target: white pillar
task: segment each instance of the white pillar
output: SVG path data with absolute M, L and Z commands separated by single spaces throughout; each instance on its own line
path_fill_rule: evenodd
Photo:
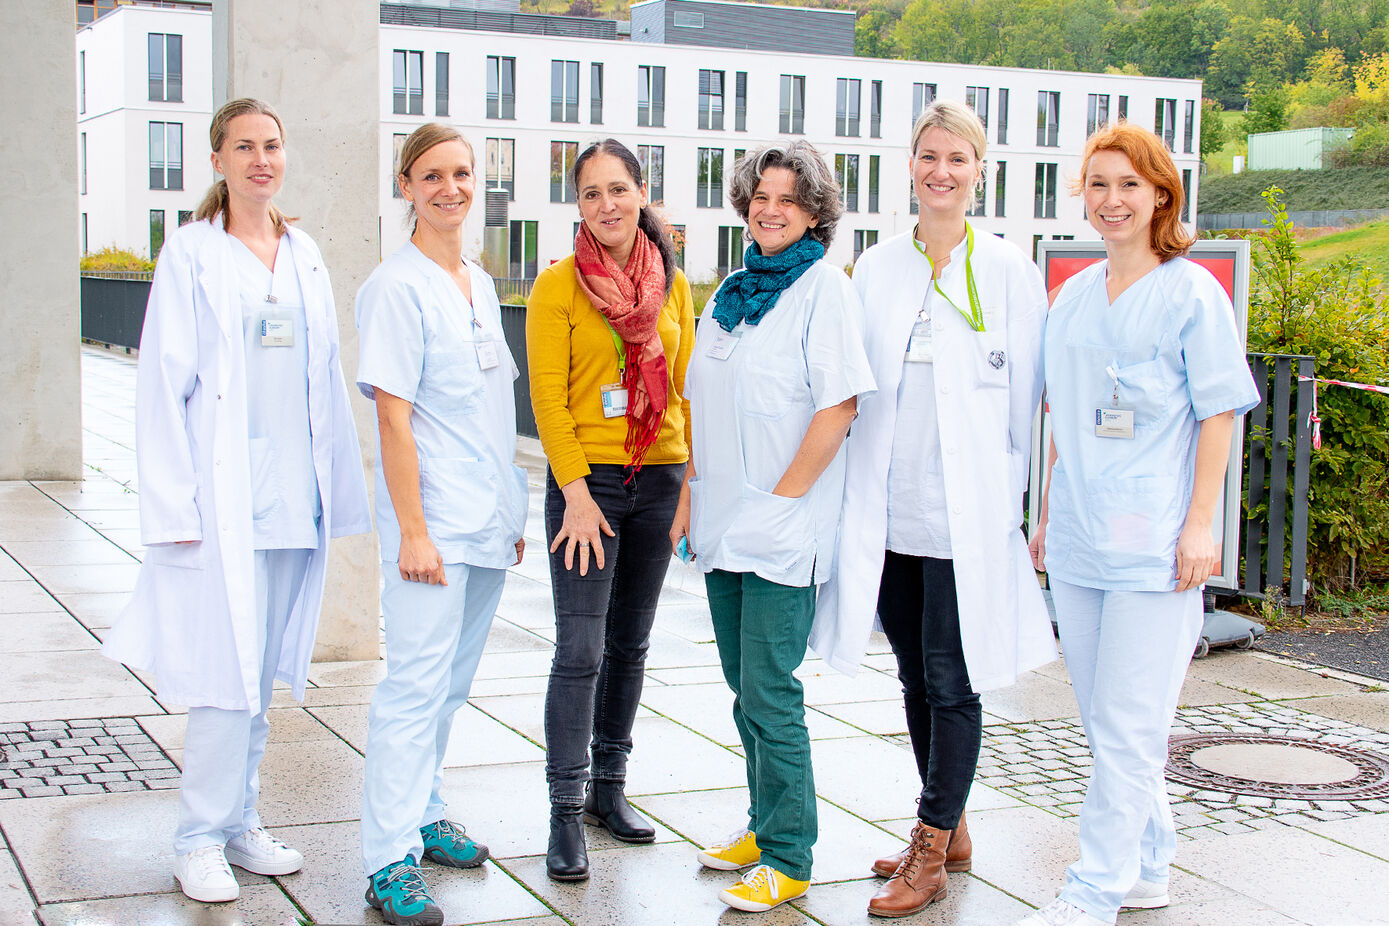
M 73 4 L 56 2 L 0 2 L 0 86 L 4 87 L 5 130 L 0 135 L 0 251 L 3 255 L 4 291 L 0 309 L 6 343 L 0 351 L 0 480 L 82 478 L 78 181 L 76 121 L 76 75 Z
M 256 97 L 273 105 L 286 125 L 287 181 L 276 202 L 319 244 L 334 285 L 342 347 L 342 363 L 349 385 L 354 381 L 358 352 L 352 305 L 357 289 L 380 260 L 377 182 L 379 166 L 379 0 L 214 0 L 213 47 L 215 107 L 234 97 Z M 333 541 L 326 599 L 314 657 L 320 661 L 373 659 L 379 656 L 379 555 L 375 534 Z M 370 484 L 373 475 L 375 419 L 372 407 L 352 388 L 355 415 Z

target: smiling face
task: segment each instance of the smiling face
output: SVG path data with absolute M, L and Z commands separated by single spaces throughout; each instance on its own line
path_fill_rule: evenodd
M 799 241 L 810 227 L 814 227 L 818 221 L 796 199 L 796 174 L 788 167 L 774 166 L 765 169 L 749 203 L 747 221 L 752 236 L 765 256 L 775 255 Z
M 214 170 L 223 175 L 227 183 L 229 200 L 233 203 L 267 204 L 283 185 L 286 160 L 281 132 L 274 118 L 261 113 L 247 113 L 228 120 L 226 135 L 220 148 L 212 153 L 211 162 Z
M 1088 221 L 1110 245 L 1128 245 L 1150 247 L 1152 219 L 1158 206 L 1165 204 L 1166 193 L 1158 189 L 1155 184 L 1138 173 L 1128 155 L 1118 150 L 1100 150 L 1090 157 L 1085 174 L 1084 199 Z
M 447 233 L 456 232 L 466 219 L 474 193 L 475 179 L 472 151 L 463 141 L 454 139 L 434 145 L 421 154 L 397 180 L 402 194 L 414 207 L 417 218 L 417 232 L 422 224 L 435 231 Z
M 982 172 L 982 163 L 976 155 L 973 146 L 965 139 L 938 126 L 934 126 L 921 133 L 910 160 L 913 185 L 923 217 L 930 215 L 945 217 L 963 216 L 972 200 L 975 186 Z
M 622 161 L 613 155 L 599 152 L 590 157 L 583 164 L 577 180 L 578 205 L 582 220 L 599 244 L 603 246 L 620 266 L 624 266 L 631 253 L 636 237 L 641 209 L 648 204 L 646 187 L 631 175 Z

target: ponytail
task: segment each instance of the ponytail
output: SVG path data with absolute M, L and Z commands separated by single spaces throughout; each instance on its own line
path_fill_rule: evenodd
M 666 224 L 656 213 L 653 207 L 649 206 L 640 209 L 638 223 L 638 228 L 660 251 L 665 277 L 665 293 L 668 297 L 672 289 L 676 270 L 676 255 L 675 248 Z

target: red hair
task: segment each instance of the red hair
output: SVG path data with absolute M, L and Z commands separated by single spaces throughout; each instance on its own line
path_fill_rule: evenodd
M 1180 219 L 1184 198 L 1184 192 L 1179 173 L 1166 146 L 1154 133 L 1129 123 L 1121 123 L 1098 131 L 1090 137 L 1084 150 L 1080 182 L 1072 185 L 1074 194 L 1082 192 L 1091 157 L 1098 151 L 1114 151 L 1126 155 L 1137 173 L 1157 188 L 1158 196 L 1150 227 L 1150 247 L 1162 262 L 1187 254 L 1195 239 L 1186 231 Z

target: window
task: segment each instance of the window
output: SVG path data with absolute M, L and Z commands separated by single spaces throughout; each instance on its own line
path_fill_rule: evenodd
M 1182 176 L 1183 200 L 1179 219 L 1183 222 L 1190 222 L 1190 213 L 1192 174 L 1192 169 L 1182 169 Z
M 486 118 L 515 119 L 515 59 L 511 57 L 488 56 L 486 60 Z
M 859 155 L 835 154 L 835 175 L 840 187 L 840 201 L 846 211 L 853 212 L 858 211 Z
M 746 152 L 746 148 L 735 148 L 733 157 L 734 163 L 742 159 Z
M 400 114 L 423 115 L 423 51 L 394 50 L 392 56 L 393 100 L 393 113 Z
M 747 95 L 747 72 L 735 72 L 735 100 L 734 104 L 735 112 L 734 127 L 735 131 L 746 131 Z
M 437 52 L 436 57 L 436 89 L 435 112 L 436 116 L 447 116 L 449 105 L 449 55 L 445 52 Z
M 638 126 L 647 127 L 664 127 L 665 68 L 660 66 L 638 66 L 638 92 L 637 115 Z
M 391 178 L 392 198 L 403 199 L 396 177 L 397 169 L 401 162 L 401 152 L 408 137 L 408 134 L 392 134 L 393 148 L 392 155 L 388 172 Z
M 914 126 L 922 111 L 935 99 L 937 92 L 937 85 L 932 83 L 913 83 L 912 110 L 912 125 Z
M 879 185 L 880 155 L 870 155 L 868 169 L 868 213 L 875 213 L 879 212 Z
M 696 207 L 722 207 L 722 174 L 723 148 L 698 148 L 697 172 Z
M 165 210 L 149 210 L 149 254 L 151 260 L 156 259 L 163 245 L 165 236 Z
M 84 212 L 81 215 L 81 249 L 83 256 L 89 252 L 88 235 L 88 214 Z
M 988 126 L 989 88 L 985 87 L 972 87 L 966 87 L 966 103 L 978 116 L 986 130 Z
M 805 89 L 805 76 L 783 74 L 780 78 L 779 119 L 779 131 L 783 134 L 804 134 Z
M 570 171 L 578 155 L 578 142 L 552 141 L 550 160 L 550 203 L 576 203 L 576 192 L 569 180 Z
M 85 61 L 85 50 L 79 53 L 79 113 L 86 113 L 86 84 Z
M 1110 96 L 1106 94 L 1089 94 L 1087 105 L 1087 123 L 1086 134 L 1087 138 L 1109 123 L 1109 116 Z
M 869 230 L 855 230 L 853 234 L 853 259 L 856 263 L 857 260 L 865 250 L 877 244 L 878 240 L 878 230 L 867 229 Z
M 966 215 L 972 217 L 984 217 L 988 215 L 986 197 L 987 188 L 981 176 L 980 182 L 976 183 L 971 191 L 972 197 Z
M 717 272 L 720 277 L 724 277 L 734 270 L 742 269 L 744 252 L 743 239 L 743 228 L 739 226 L 720 226 L 718 232 L 718 251 L 716 263 Z
M 881 138 L 882 86 L 882 80 L 873 80 L 870 85 L 870 138 Z
M 486 190 L 506 190 L 508 201 L 515 201 L 514 161 L 515 155 L 515 140 L 508 138 L 487 138 L 485 144 L 485 176 Z
M 705 25 L 705 20 L 703 12 L 697 12 L 675 11 L 672 24 L 676 27 L 702 29 Z
M 919 214 L 919 202 L 915 193 L 914 185 L 909 179 L 908 183 L 909 197 L 909 210 L 910 214 L 915 215 Z
M 1121 122 L 1126 121 L 1128 117 L 1128 95 L 1119 95 L 1118 99 L 1117 114 L 1117 120 Z
M 88 192 L 87 187 L 87 134 L 82 132 L 79 139 L 80 143 L 79 148 L 79 193 L 84 195 Z
M 195 214 L 193 210 L 179 210 L 177 214 L 178 218 L 177 220 L 179 228 L 180 227 L 193 221 Z
M 538 274 L 538 221 L 511 220 L 509 224 L 509 276 L 514 279 L 534 279 Z
M 860 109 L 861 81 L 857 79 L 847 79 L 841 78 L 836 80 L 836 135 L 843 137 L 856 137 L 860 135 Z
M 595 61 L 591 66 L 591 77 L 590 81 L 591 89 L 590 120 L 591 124 L 603 124 L 603 64 Z
M 724 113 L 724 87 L 725 71 L 700 69 L 698 73 L 698 128 L 719 130 L 723 129 Z
M 1196 117 L 1194 100 L 1186 100 L 1185 104 L 1183 138 L 1183 152 L 1187 154 L 1194 153 L 1194 137 Z
M 579 65 L 578 61 L 551 60 L 551 106 L 550 117 L 552 122 L 578 123 L 579 79 Z
M 149 144 L 150 190 L 183 190 L 182 161 L 182 123 L 149 122 Z
M 1155 105 L 1154 128 L 1154 133 L 1161 138 L 1169 151 L 1175 151 L 1175 145 L 1176 99 L 1158 98 Z
M 664 200 L 664 146 L 658 146 L 638 145 L 637 154 L 642 170 L 642 178 L 647 185 L 648 199 L 653 202 L 660 202 Z
M 1006 162 L 1001 161 L 997 163 L 995 174 L 995 217 L 1005 217 L 1006 166 Z
M 997 143 L 1006 145 L 1007 141 L 1009 106 L 1009 90 L 1005 88 L 999 88 L 998 94 Z
M 1053 163 L 1037 163 L 1035 181 L 1034 218 L 1056 218 L 1057 164 Z
M 182 35 L 150 33 L 148 37 L 148 96 L 150 101 L 182 102 Z
M 1059 92 L 1053 91 L 1038 91 L 1037 125 L 1037 145 L 1045 147 L 1058 147 L 1059 118 Z
M 1034 234 L 1032 237 L 1032 255 L 1034 262 L 1038 260 L 1040 256 L 1039 246 L 1041 241 L 1043 240 L 1043 236 L 1039 234 Z

